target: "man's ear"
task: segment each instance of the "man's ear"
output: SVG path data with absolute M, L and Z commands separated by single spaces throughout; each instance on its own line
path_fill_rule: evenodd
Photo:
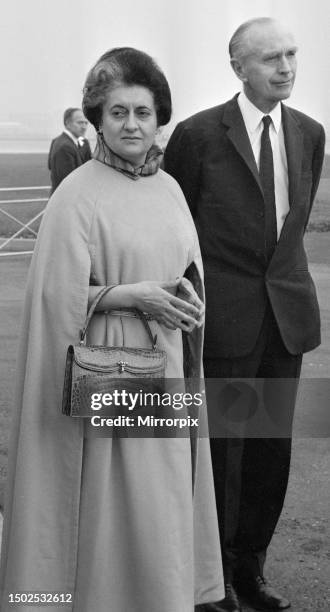
M 247 77 L 246 77 L 244 68 L 242 63 L 239 59 L 232 58 L 230 61 L 232 67 L 236 75 L 242 82 L 246 82 L 247 81 Z

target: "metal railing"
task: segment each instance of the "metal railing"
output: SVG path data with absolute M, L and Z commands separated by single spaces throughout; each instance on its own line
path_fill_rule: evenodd
M 21 255 L 31 254 L 34 250 L 23 251 L 25 250 L 8 250 L 8 245 L 14 245 L 15 241 L 19 238 L 24 231 L 30 232 L 33 236 L 32 240 L 35 240 L 37 232 L 30 226 L 43 215 L 45 207 L 26 222 L 24 222 L 6 210 L 2 209 L 2 205 L 7 205 L 11 204 L 20 205 L 25 205 L 33 203 L 47 203 L 49 198 L 47 197 L 34 197 L 36 198 L 12 199 L 0 199 L 0 214 L 2 214 L 18 225 L 20 228 L 7 238 L 1 239 L 0 246 L 0 256 Z M 8 193 L 13 192 L 44 191 L 50 189 L 50 186 L 36 186 L 32 187 L 4 187 L 0 188 L 0 194 L 4 192 Z M 29 238 L 25 240 L 31 240 Z

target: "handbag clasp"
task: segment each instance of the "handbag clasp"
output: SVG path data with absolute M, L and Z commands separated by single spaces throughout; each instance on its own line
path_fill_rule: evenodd
M 119 372 L 122 373 L 125 371 L 125 367 L 127 364 L 127 362 L 123 361 L 119 361 L 118 364 L 119 368 Z

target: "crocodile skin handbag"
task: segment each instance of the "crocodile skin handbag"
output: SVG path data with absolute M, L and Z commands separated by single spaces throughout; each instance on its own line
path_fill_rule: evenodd
M 161 393 L 164 388 L 165 371 L 167 359 L 166 352 L 157 348 L 157 335 L 153 337 L 146 315 L 138 309 L 127 309 L 135 316 L 140 319 L 145 328 L 151 343 L 152 348 L 131 348 L 124 346 L 86 346 L 85 339 L 87 330 L 95 309 L 100 300 L 113 286 L 102 288 L 91 305 L 86 318 L 84 326 L 80 333 L 80 344 L 68 346 L 65 370 L 62 409 L 63 414 L 74 417 L 91 417 L 91 398 L 94 393 L 100 394 L 111 393 L 116 389 L 125 389 L 130 392 Z

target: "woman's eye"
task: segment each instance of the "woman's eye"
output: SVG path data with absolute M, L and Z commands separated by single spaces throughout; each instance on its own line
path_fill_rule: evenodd
M 138 114 L 138 116 L 144 118 L 148 117 L 150 113 L 147 111 L 139 111 Z
M 116 118 L 120 118 L 125 116 L 125 111 L 121 110 L 114 110 L 113 112 L 112 110 L 112 115 Z

